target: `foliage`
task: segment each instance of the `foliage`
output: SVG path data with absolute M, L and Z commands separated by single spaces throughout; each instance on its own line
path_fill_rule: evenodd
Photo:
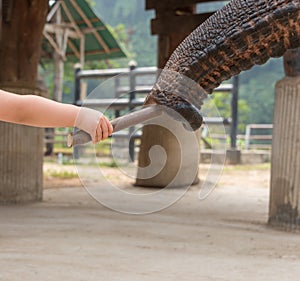
M 124 29 L 123 30 L 127 35 L 127 47 L 131 54 L 129 59 L 135 59 L 139 66 L 151 66 L 156 65 L 157 45 L 157 37 L 151 36 L 150 25 L 151 18 L 154 18 L 154 11 L 146 11 L 144 5 L 144 1 L 136 0 L 129 0 L 125 1 L 121 0 L 112 1 L 108 0 L 93 0 L 96 2 L 95 11 L 101 19 L 107 24 L 116 28 L 121 25 Z
M 52 178 L 66 179 L 70 179 L 77 178 L 78 176 L 78 174 L 72 171 L 60 170 L 56 170 L 52 169 L 54 170 L 48 170 L 45 172 L 45 176 Z
M 129 60 L 133 59 L 137 61 L 138 66 L 151 66 L 156 65 L 157 47 L 157 37 L 151 35 L 150 25 L 151 19 L 155 17 L 154 11 L 146 11 L 144 6 L 145 0 L 117 0 L 113 1 L 109 0 L 88 0 L 99 18 L 104 21 L 118 41 L 127 50 L 128 58 L 124 59 L 88 63 L 85 68 L 106 68 L 127 67 Z M 243 134 L 246 124 L 255 123 L 272 123 L 274 102 L 274 93 L 275 83 L 284 76 L 282 64 L 282 58 L 278 59 L 272 59 L 266 64 L 262 66 L 256 66 L 251 69 L 240 74 L 239 101 L 239 131 Z M 74 75 L 73 64 L 65 64 L 65 70 L 64 101 L 71 102 L 72 98 Z M 218 94 L 214 96 L 214 100 L 222 116 L 230 117 L 230 95 L 226 94 Z M 229 1 L 218 1 L 207 3 L 201 3 L 197 5 L 197 11 L 200 12 L 212 11 L 220 8 Z M 52 90 L 51 81 L 52 75 L 46 77 L 47 83 Z M 52 70 L 51 66 L 46 66 L 50 75 Z
M 134 51 L 130 42 L 130 37 L 128 33 L 124 24 L 118 24 L 117 26 L 113 27 L 107 24 L 106 26 L 107 26 L 109 30 L 116 39 L 121 47 L 126 53 L 126 58 L 117 59 L 111 60 L 109 61 L 109 65 L 111 68 L 124 67 L 128 67 L 128 62 L 136 57 Z
M 218 109 L 218 112 L 219 110 L 221 116 L 225 118 L 229 118 L 231 115 L 231 95 L 227 93 L 214 93 L 212 97 L 214 104 Z M 238 129 L 241 133 L 245 131 L 245 123 L 247 119 L 250 109 L 248 104 L 246 100 L 240 98 L 238 102 L 238 116 L 239 122 Z
M 150 35 L 150 20 L 155 17 L 153 11 L 145 11 L 144 5 L 144 1 L 136 0 L 127 0 L 129 1 L 117 0 L 113 1 L 107 0 L 94 0 L 96 3 L 95 8 L 101 19 L 113 26 L 120 24 L 124 25 L 124 30 L 128 35 L 128 43 L 129 49 L 133 54 L 133 58 L 137 61 L 139 66 L 149 66 L 156 65 L 156 53 L 157 55 L 156 37 Z M 275 83 L 283 76 L 282 59 L 273 59 L 263 66 L 256 66 L 251 70 L 244 72 L 240 75 L 239 102 L 239 130 L 242 134 L 247 123 L 272 123 Z M 230 116 L 230 95 L 225 94 L 224 96 L 218 95 L 214 98 L 217 105 L 222 116 Z M 230 1 L 220 1 L 213 3 L 201 3 L 197 5 L 197 12 L 215 11 Z
M 268 124 L 273 122 L 274 100 L 274 93 L 276 82 L 284 76 L 282 64 L 282 58 L 278 59 L 272 59 L 263 66 L 256 66 L 251 69 L 240 74 L 239 96 L 238 109 L 238 116 L 239 126 L 238 124 L 239 133 L 244 133 L 247 124 Z M 219 94 L 213 94 L 213 101 L 220 112 L 221 116 L 228 117 L 230 116 L 231 96 L 227 94 L 217 93 Z
M 255 123 L 273 123 L 274 97 L 274 92 L 276 81 L 280 80 L 284 75 L 282 64 L 282 58 L 278 59 L 272 59 L 266 64 L 262 66 L 255 66 L 253 69 L 243 73 L 240 76 L 240 98 L 246 100 L 250 108 L 246 120 L 243 121 L 248 124 Z
M 91 6 L 89 7 L 94 7 L 96 3 L 95 4 L 95 0 L 84 0 Z
M 217 1 L 219 2 L 198 3 L 197 8 L 197 12 L 204 12 L 202 13 L 208 12 L 212 12 L 220 9 L 221 8 L 230 1 Z

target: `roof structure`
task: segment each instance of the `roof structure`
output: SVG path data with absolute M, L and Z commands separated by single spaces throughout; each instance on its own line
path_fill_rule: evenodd
M 126 57 L 124 52 L 105 24 L 99 19 L 89 5 L 85 0 L 60 0 L 54 2 L 48 14 L 46 23 L 43 32 L 45 39 L 43 43 L 43 55 L 53 52 L 53 49 L 59 54 L 63 60 L 79 61 L 83 65 L 85 61 L 109 59 L 114 58 Z

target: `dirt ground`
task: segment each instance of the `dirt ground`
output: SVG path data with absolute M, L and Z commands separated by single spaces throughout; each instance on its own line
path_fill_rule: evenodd
M 284 281 L 299 280 L 300 272 L 300 232 L 288 232 L 272 228 L 267 225 L 269 192 L 269 165 L 225 167 L 218 185 L 208 198 L 202 201 L 198 199 L 199 186 L 192 186 L 182 199 L 165 210 L 147 215 L 127 215 L 116 212 L 104 207 L 93 199 L 80 184 L 79 178 L 65 179 L 58 179 L 50 176 L 50 171 L 61 168 L 54 164 L 45 164 L 45 189 L 43 202 L 12 206 L 0 206 L 0 281 L 71 280 L 139 281 L 158 280 L 205 280 L 220 281 L 253 280 Z M 119 183 L 131 184 L 116 173 L 116 169 L 103 168 L 107 176 Z M 72 172 L 73 166 L 62 167 Z

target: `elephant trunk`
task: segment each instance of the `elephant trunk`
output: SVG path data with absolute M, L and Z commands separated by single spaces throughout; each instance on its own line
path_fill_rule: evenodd
M 169 106 L 177 110 L 177 104 L 184 104 L 185 112 L 179 112 L 191 123 L 195 122 L 195 111 L 191 104 L 199 108 L 202 103 L 203 94 L 209 94 L 225 80 L 257 64 L 264 64 L 270 57 L 281 57 L 286 51 L 300 46 L 300 0 L 233 0 L 213 15 L 190 34 L 177 48 L 171 56 L 162 73 L 152 91 L 146 99 L 146 103 L 156 103 Z M 169 89 L 172 82 L 172 88 L 184 89 L 183 79 L 173 79 L 169 73 L 177 73 L 182 77 L 187 77 L 200 85 L 198 90 L 183 90 L 180 95 Z

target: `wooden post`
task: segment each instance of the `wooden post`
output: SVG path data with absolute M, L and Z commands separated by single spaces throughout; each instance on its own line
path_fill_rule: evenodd
M 37 70 L 40 54 L 40 49 L 42 38 L 42 33 L 48 9 L 48 1 L 42 0 L 37 1 L 6 1 L 7 4 L 2 23 L 2 32 L 0 42 L 0 59 L 1 63 L 0 76 L 0 88 L 6 90 L 19 94 L 32 94 L 41 95 L 41 91 L 37 89 L 36 83 L 37 79 Z M 0 122 L 0 202 L 2 203 L 34 201 L 42 199 L 42 179 L 43 175 L 42 171 L 43 155 L 43 129 L 17 125 Z
M 271 173 L 271 183 L 269 213 L 269 222 L 271 225 L 282 226 L 292 228 L 300 226 L 300 216 L 299 212 L 300 200 L 300 124 L 300 57 L 300 49 L 288 51 L 284 57 L 284 62 L 286 77 L 277 83 L 275 93 L 274 125 L 273 132 L 272 162 Z
M 141 142 L 139 157 L 139 167 L 136 180 L 136 185 L 143 186 L 150 186 L 163 187 L 168 186 L 178 172 L 178 169 L 186 169 L 186 173 L 182 173 L 187 176 L 177 180 L 174 184 L 175 186 L 189 184 L 194 181 L 194 183 L 198 182 L 198 175 L 191 180 L 189 170 L 195 169 L 186 165 L 182 168 L 180 154 L 180 145 L 189 145 L 187 144 L 179 144 L 175 136 L 178 133 L 182 134 L 183 132 L 171 132 L 160 126 L 150 125 L 144 127 Z M 195 0 L 192 4 L 188 4 L 182 5 L 183 1 L 178 1 L 178 7 L 174 6 L 170 7 L 169 5 L 164 6 L 163 1 L 159 1 L 147 0 L 145 5 L 149 8 L 156 8 L 156 19 L 152 20 L 152 34 L 159 34 L 158 41 L 158 68 L 162 69 L 172 53 L 185 37 L 197 26 L 201 23 L 199 16 L 196 20 L 188 22 L 186 20 L 196 12 Z M 150 163 L 149 150 L 156 145 L 162 147 L 165 151 L 167 159 L 163 169 L 157 175 L 147 178 L 144 177 L 144 167 L 148 167 Z M 181 25 L 177 25 L 179 21 L 183 21 Z M 161 161 L 158 159 L 151 159 L 154 161 Z M 192 160 L 190 165 L 195 165 Z M 198 150 L 193 153 L 200 153 Z M 152 167 L 155 168 L 152 162 Z M 162 164 L 157 162 L 157 165 Z
M 3 18 L 2 20 L 3 14 L 2 0 L 0 0 L 0 39 L 1 41 L 2 27 L 2 22 Z
M 60 102 L 62 102 L 63 85 L 64 69 L 64 62 L 62 56 L 64 52 L 63 47 L 64 33 L 59 29 L 57 29 L 55 34 L 56 42 L 59 48 L 60 53 L 59 53 L 55 50 L 53 54 L 54 68 L 54 100 Z M 61 14 L 61 5 L 57 10 L 55 16 L 56 24 L 60 25 L 62 23 Z

